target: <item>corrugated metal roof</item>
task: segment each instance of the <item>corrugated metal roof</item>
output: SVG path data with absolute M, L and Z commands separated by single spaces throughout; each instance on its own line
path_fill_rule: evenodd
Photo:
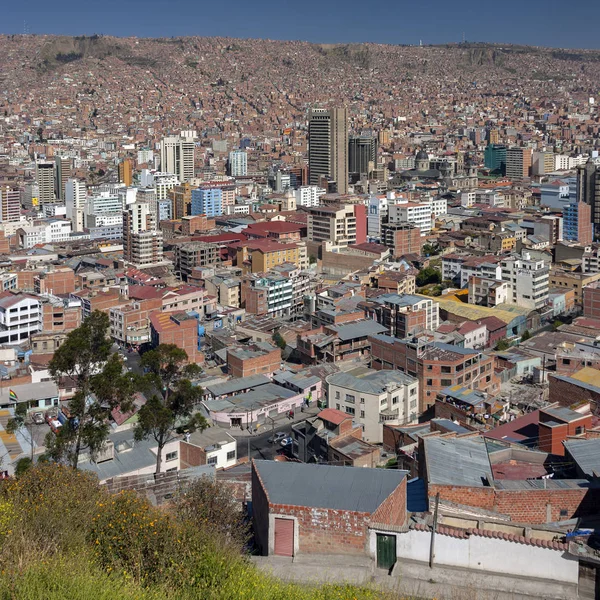
M 343 341 L 349 340 L 370 335 L 384 332 L 388 332 L 388 328 L 379 324 L 372 320 L 364 320 L 366 321 L 361 321 L 329 328 L 337 333 L 338 337 Z
M 254 465 L 262 481 L 271 503 L 307 507 L 362 512 L 372 514 L 406 477 L 405 471 L 294 463 L 282 463 L 275 461 L 255 461 Z
M 486 487 L 493 482 L 493 477 L 485 442 L 482 438 L 471 438 L 465 439 L 432 437 L 434 438 L 424 438 L 427 467 L 429 482 L 435 484 L 478 487 Z
M 593 477 L 600 477 L 600 438 L 594 439 L 568 440 L 564 442 L 564 446 L 579 468 L 586 476 Z
M 374 394 L 379 395 L 385 392 L 386 385 L 396 383 L 400 385 L 409 385 L 415 383 L 416 379 L 399 371 L 391 370 L 384 370 L 380 371 L 368 369 L 364 369 L 365 374 L 355 375 L 353 371 L 344 373 L 344 372 L 332 375 L 327 378 L 328 383 L 359 392 Z
M 228 381 L 211 385 L 207 385 L 205 389 L 214 397 L 232 394 L 242 390 L 256 387 L 270 383 L 270 380 L 265 376 L 259 374 L 241 378 L 232 379 Z

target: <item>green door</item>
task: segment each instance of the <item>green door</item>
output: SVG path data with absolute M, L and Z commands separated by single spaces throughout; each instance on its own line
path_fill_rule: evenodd
M 377 534 L 377 567 L 379 568 L 388 570 L 392 568 L 396 561 L 396 536 L 394 535 Z

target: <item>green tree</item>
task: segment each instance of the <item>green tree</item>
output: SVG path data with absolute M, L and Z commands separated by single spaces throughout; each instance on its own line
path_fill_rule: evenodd
M 111 352 L 112 342 L 108 336 L 109 320 L 105 313 L 95 310 L 78 328 L 69 333 L 65 341 L 55 353 L 49 365 L 50 373 L 57 384 L 64 379 L 69 380 L 75 389 L 75 394 L 68 402 L 68 421 L 59 429 L 57 434 L 49 433 L 46 437 L 47 452 L 50 458 L 58 462 L 66 462 L 76 470 L 81 451 L 88 450 L 93 457 L 102 449 L 109 434 L 108 418 L 112 410 L 119 406 L 125 411 L 131 408 L 132 398 L 138 384 L 136 377 L 123 369 L 123 363 L 120 355 Z
M 437 255 L 440 253 L 440 247 L 436 244 L 431 244 L 427 243 L 422 247 L 422 251 L 421 254 L 424 255 L 432 256 Z
M 531 334 L 530 334 L 529 330 L 525 330 L 522 335 L 521 340 L 521 342 L 523 342 L 531 338 Z
M 554 331 L 559 330 L 557 329 L 563 325 L 563 323 L 559 320 L 558 319 L 554 321 L 552 325 Z
M 272 339 L 275 344 L 281 349 L 283 350 L 287 347 L 287 343 L 283 337 L 279 332 L 277 332 L 273 334 Z
M 22 476 L 25 472 L 33 466 L 33 460 L 28 457 L 23 457 L 16 462 L 15 469 L 15 477 L 18 478 Z
M 201 388 L 192 384 L 191 379 L 198 376 L 202 371 L 198 365 L 187 362 L 188 357 L 186 352 L 173 344 L 161 344 L 155 349 L 143 354 L 141 364 L 148 372 L 147 381 L 150 391 L 148 400 L 138 413 L 138 420 L 134 432 L 135 439 L 140 440 L 152 438 L 158 445 L 156 468 L 156 473 L 160 472 L 163 450 L 166 444 L 175 439 L 177 430 L 193 431 L 198 429 L 202 431 L 209 426 L 204 416 L 193 412 L 203 393 Z
M 510 346 L 510 344 L 506 338 L 501 338 L 497 343 L 495 347 L 495 350 L 499 351 L 503 351 L 507 350 Z
M 24 403 L 18 403 L 15 409 L 14 417 L 7 422 L 7 432 L 13 434 L 24 427 L 31 447 L 31 460 L 33 460 L 34 449 L 33 422 L 27 420 L 27 404 L 23 402 Z
M 421 287 L 433 283 L 438 285 L 441 281 L 441 276 L 440 272 L 436 269 L 432 267 L 426 267 L 420 270 L 416 278 L 416 282 L 417 286 Z
M 310 255 L 309 258 L 309 264 L 315 264 L 317 263 L 317 259 L 314 255 Z

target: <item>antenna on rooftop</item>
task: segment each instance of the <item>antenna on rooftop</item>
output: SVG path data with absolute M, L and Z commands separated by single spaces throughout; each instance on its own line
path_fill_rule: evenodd
M 466 41 L 465 33 L 463 30 L 462 39 L 462 40 L 463 45 Z

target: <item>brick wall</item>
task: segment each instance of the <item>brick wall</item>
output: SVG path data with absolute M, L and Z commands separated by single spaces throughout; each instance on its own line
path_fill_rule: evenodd
M 440 493 L 440 499 L 459 504 L 480 508 L 487 510 L 493 511 L 495 502 L 495 490 L 490 487 L 444 486 L 446 485 L 428 484 L 428 496 L 432 501 L 438 492 Z
M 206 464 L 206 454 L 203 448 L 181 441 L 179 449 L 180 461 L 180 469 L 204 465 Z
M 371 517 L 372 522 L 401 526 L 406 523 L 407 515 L 406 505 L 407 479 L 405 476 L 402 481 L 392 493 L 376 510 Z
M 591 401 L 595 413 L 597 414 L 597 407 L 600 402 L 600 394 L 590 390 L 586 390 L 578 385 L 563 381 L 556 378 L 549 374 L 549 402 L 554 403 L 558 402 L 561 406 L 570 407 L 576 404 Z
M 246 377 L 251 375 L 262 374 L 267 375 L 272 373 L 280 368 L 281 360 L 281 350 L 277 348 L 270 352 L 266 352 L 260 356 L 252 358 L 242 359 L 228 352 L 226 356 L 230 374 L 234 377 Z
M 287 505 L 269 504 L 269 512 L 274 515 L 283 515 L 296 517 L 297 521 L 300 553 L 335 554 L 361 554 L 365 552 L 368 542 L 367 529 L 369 514 L 349 511 Z
M 261 480 L 259 475 L 253 465 L 252 472 L 252 505 L 253 527 L 255 538 L 259 551 L 262 555 L 268 555 L 269 512 L 269 502 Z

